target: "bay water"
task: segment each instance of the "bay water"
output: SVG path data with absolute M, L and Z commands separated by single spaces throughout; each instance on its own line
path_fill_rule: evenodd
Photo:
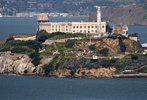
M 36 77 L 16 76 L 4 75 L 0 75 L 0 100 L 146 100 L 147 98 L 147 79 L 124 79 L 126 78 L 120 79 L 87 79 L 65 78 L 58 78 Z M 8 34 L 17 33 L 22 34 L 35 33 L 36 31 L 37 18 L 0 18 L 0 41 L 8 39 L 7 38 Z M 147 42 L 146 36 L 147 38 L 147 31 L 146 33 L 147 26 L 129 26 L 129 34 L 136 33 L 134 32 L 139 33 L 139 40 L 142 44 Z M 51 22 L 82 21 L 80 20 L 86 21 L 88 17 L 59 17 L 55 18 L 51 17 L 50 20 Z
M 86 79 L 66 78 L 57 78 L 37 77 L 17 76 L 0 75 L 0 100 L 146 100 L 147 96 L 147 79 L 120 79 Z

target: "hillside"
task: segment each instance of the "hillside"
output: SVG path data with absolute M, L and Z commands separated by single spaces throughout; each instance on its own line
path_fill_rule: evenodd
M 89 37 L 84 35 L 80 33 L 75 34 L 67 33 L 62 33 L 58 32 L 56 33 L 50 34 L 43 30 L 36 34 L 37 40 L 25 41 L 15 40 L 11 37 L 1 44 L 0 53 L 0 74 L 9 73 L 24 75 L 46 76 L 61 77 L 94 78 L 109 78 L 113 77 L 113 73 L 117 74 L 118 73 L 124 73 L 123 71 L 129 69 L 133 71 L 130 73 L 137 73 L 137 74 L 141 72 L 146 73 L 147 71 L 147 55 L 139 54 L 144 51 L 139 42 L 136 42 L 129 39 L 120 35 L 115 34 L 109 37 L 95 38 L 90 39 Z M 65 38 L 69 40 L 60 42 Z M 99 58 L 94 59 L 95 56 Z M 80 38 L 78 39 L 74 37 Z
M 107 20 L 111 23 L 109 24 L 120 25 L 120 23 L 128 25 L 147 25 L 147 13 L 146 13 L 147 11 L 146 6 L 147 8 L 147 4 L 142 5 L 141 3 L 140 5 L 136 5 L 128 7 L 120 8 L 113 8 L 109 7 L 104 9 L 102 9 L 102 19 Z M 96 21 L 96 12 L 90 16 L 87 21 Z

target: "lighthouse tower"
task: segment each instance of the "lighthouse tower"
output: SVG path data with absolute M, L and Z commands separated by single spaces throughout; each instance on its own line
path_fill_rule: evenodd
M 98 31 L 100 34 L 101 30 L 101 12 L 100 7 L 97 7 L 97 21 Z

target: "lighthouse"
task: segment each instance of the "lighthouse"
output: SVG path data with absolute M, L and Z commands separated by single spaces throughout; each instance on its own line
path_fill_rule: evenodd
M 100 34 L 101 30 L 101 11 L 100 7 L 97 7 L 97 21 L 98 31 Z

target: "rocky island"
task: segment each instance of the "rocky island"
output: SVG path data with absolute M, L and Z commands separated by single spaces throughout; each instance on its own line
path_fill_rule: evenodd
M 5 42 L 1 42 L 0 53 L 0 74 L 10 74 L 25 75 L 36 76 L 59 77 L 64 77 L 87 78 L 97 78 L 130 77 L 146 77 L 147 67 L 147 55 L 142 53 L 144 51 L 141 45 L 138 41 L 130 40 L 130 39 L 119 34 L 114 34 L 108 37 L 94 38 L 89 37 L 84 34 L 78 33 L 75 34 L 58 32 L 50 34 L 43 30 L 36 34 L 36 39 L 34 40 L 23 41 L 19 40 L 15 40 L 15 37 L 9 37 Z M 135 36 L 138 34 L 132 34 Z M 138 74 L 143 73 L 145 74 Z

